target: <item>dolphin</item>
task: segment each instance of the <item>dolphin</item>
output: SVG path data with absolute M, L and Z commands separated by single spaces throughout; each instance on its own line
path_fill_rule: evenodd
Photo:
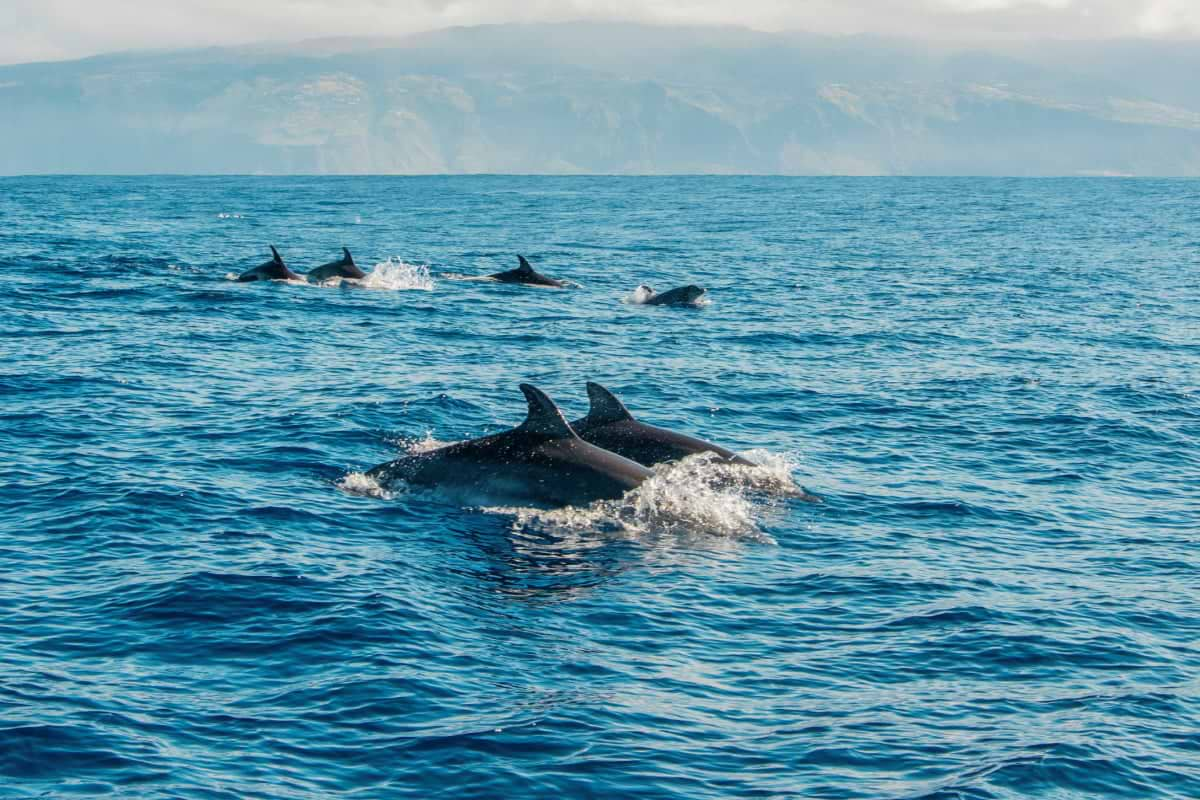
M 365 277 L 365 273 L 357 267 L 348 249 L 343 246 L 343 257 L 339 260 L 322 265 L 311 270 L 306 275 L 306 279 L 311 282 L 318 283 L 335 277 L 361 279 Z
M 718 445 L 690 436 L 650 425 L 637 421 L 618 398 L 603 386 L 589 381 L 587 387 L 590 403 L 589 413 L 583 418 L 572 422 L 571 426 L 584 441 L 610 451 L 648 467 L 666 461 L 674 461 L 696 453 L 713 452 L 725 463 L 755 467 L 753 463 Z
M 649 469 L 623 457 L 585 442 L 573 431 L 553 401 L 539 389 L 528 384 L 519 385 L 529 406 L 526 420 L 513 430 L 407 456 L 375 467 L 366 474 L 386 485 L 401 479 L 411 484 L 451 488 L 541 506 L 585 505 L 599 499 L 617 499 L 653 474 Z
M 301 280 L 300 276 L 294 273 L 287 268 L 275 247 L 271 245 L 272 260 L 244 272 L 236 279 L 240 282 L 246 282 L 262 280 Z
M 676 288 L 657 294 L 650 286 L 641 286 L 649 292 L 649 297 L 641 304 L 650 305 L 695 305 L 706 293 L 706 289 L 693 284 Z
M 524 256 L 518 255 L 519 263 L 519 268 L 493 274 L 488 277 L 500 282 L 528 284 L 556 287 L 566 287 L 566 281 L 550 278 L 539 273 L 534 270 Z

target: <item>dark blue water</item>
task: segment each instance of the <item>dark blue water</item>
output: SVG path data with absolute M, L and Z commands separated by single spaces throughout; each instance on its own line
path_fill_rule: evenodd
M 249 798 L 253 797 L 1054 798 L 1200 797 L 1200 183 L 1094 180 L 647 179 L 461 177 L 401 179 L 0 179 L 0 332 L 0 795 Z M 758 456 L 780 483 L 715 484 L 700 463 L 668 469 L 624 502 L 565 512 L 467 506 L 429 492 L 378 495 L 355 474 L 423 440 L 449 441 L 502 430 L 524 417 L 519 381 L 540 385 L 573 416 L 586 409 L 586 379 L 608 384 L 640 416 Z M 344 243 L 374 272 L 367 288 L 232 283 L 225 275 L 264 261 L 272 242 L 297 269 L 333 260 Z M 518 251 L 580 289 L 542 290 L 448 279 L 512 268 Z M 664 288 L 694 280 L 712 290 L 707 308 L 674 311 L 622 302 L 639 282 Z M 825 499 L 808 505 L 782 489 L 790 479 Z

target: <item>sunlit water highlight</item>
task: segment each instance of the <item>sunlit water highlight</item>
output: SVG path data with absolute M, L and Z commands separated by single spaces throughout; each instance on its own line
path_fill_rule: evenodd
M 1200 605 L 1196 600 L 1200 527 L 1200 184 L 1184 181 L 465 178 L 0 179 L 0 327 L 7 345 L 0 391 L 0 795 L 220 798 L 434 797 L 849 798 L 1200 797 Z M 626 499 L 563 511 L 462 504 L 435 491 L 380 490 L 361 473 L 402 453 L 506 429 L 524 416 L 519 381 L 541 385 L 572 418 L 584 412 L 589 378 L 612 388 L 646 421 L 704 435 L 765 465 L 758 472 L 732 472 L 701 457 L 666 468 Z M 369 277 L 332 286 L 226 281 L 267 258 L 269 243 L 301 274 L 349 247 Z M 512 269 L 518 253 L 578 288 L 547 291 L 454 278 Z M 709 288 L 709 306 L 678 310 L 628 303 L 631 287 L 694 284 Z

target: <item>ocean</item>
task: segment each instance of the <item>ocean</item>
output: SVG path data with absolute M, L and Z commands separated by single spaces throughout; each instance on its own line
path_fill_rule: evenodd
M 73 177 L 0 179 L 0 326 L 6 345 L 0 376 L 0 792 L 4 797 L 331 798 L 1193 798 L 1200 789 L 1200 182 L 1167 180 L 508 177 Z M 524 419 L 520 382 L 541 386 L 572 420 L 587 409 L 587 380 L 612 388 L 640 420 L 702 436 L 765 464 L 752 480 L 717 482 L 703 457 L 666 467 L 625 499 L 565 511 L 468 503 L 433 490 L 383 490 L 361 472 L 411 450 L 501 431 Z M 345 245 L 369 274 L 363 286 L 233 282 L 232 275 L 268 259 L 271 244 L 297 272 L 337 258 Z M 575 287 L 558 291 L 461 279 L 516 267 L 517 254 Z M 639 283 L 661 290 L 691 282 L 709 288 L 707 305 L 680 310 L 631 303 Z M 805 503 L 786 487 L 805 487 L 823 502 Z

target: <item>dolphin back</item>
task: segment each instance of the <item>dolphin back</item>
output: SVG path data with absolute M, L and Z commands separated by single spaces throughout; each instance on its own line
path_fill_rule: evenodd
M 583 422 L 590 427 L 628 420 L 632 421 L 634 418 L 619 398 L 609 390 L 595 382 L 587 382 L 586 387 L 590 404 L 589 411 Z
M 321 282 L 335 277 L 359 279 L 364 278 L 365 274 L 355 263 L 348 249 L 343 246 L 343 257 L 336 261 L 330 262 L 310 270 L 305 277 L 311 282 Z
M 560 287 L 566 286 L 563 281 L 547 277 L 535 271 L 524 256 L 518 254 L 519 266 L 514 269 L 491 274 L 489 277 L 500 282 L 533 284 L 538 285 Z
M 271 245 L 270 249 L 273 259 L 240 274 L 237 280 L 243 282 L 262 280 L 288 280 L 299 279 L 299 276 L 292 272 L 287 267 L 275 246 Z
M 660 293 L 654 294 L 644 302 L 649 305 L 687 305 L 696 303 L 707 291 L 703 288 L 693 284 L 679 287 Z
M 465 492 L 470 496 L 496 498 L 546 506 L 583 505 L 602 499 L 617 499 L 653 474 L 643 466 L 620 455 L 589 444 L 576 434 L 552 400 L 536 386 L 521 384 L 528 408 L 526 419 L 512 430 L 406 457 L 377 466 L 366 474 L 383 483 L 399 480 Z
M 753 465 L 728 449 L 696 437 L 647 424 L 636 420 L 619 399 L 603 386 L 589 382 L 587 387 L 591 405 L 588 415 L 572 424 L 579 436 L 587 442 L 648 467 L 659 463 L 678 460 L 687 456 L 709 451 L 730 464 Z

